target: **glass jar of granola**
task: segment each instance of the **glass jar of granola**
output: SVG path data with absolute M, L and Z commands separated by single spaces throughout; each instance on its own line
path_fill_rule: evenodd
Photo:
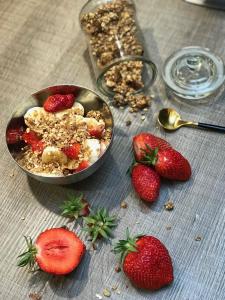
M 80 22 L 82 29 L 85 33 L 87 38 L 90 55 L 97 82 L 97 87 L 101 92 L 109 97 L 114 97 L 114 102 L 120 106 L 128 104 L 132 107 L 136 107 L 140 109 L 148 106 L 148 98 L 143 95 L 139 97 L 134 97 L 134 95 L 144 91 L 147 88 L 152 85 L 156 77 L 157 70 L 155 65 L 148 57 L 143 38 L 136 19 L 136 10 L 133 0 L 89 0 L 82 9 L 80 15 Z

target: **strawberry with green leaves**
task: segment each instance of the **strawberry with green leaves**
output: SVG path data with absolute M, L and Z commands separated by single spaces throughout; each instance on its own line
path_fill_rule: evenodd
M 20 261 L 19 259 L 18 266 L 23 267 L 29 265 L 30 270 L 34 270 L 36 263 L 42 271 L 52 274 L 57 275 L 64 275 L 69 273 L 73 271 L 79 264 L 86 250 L 86 248 L 84 244 L 75 233 L 64 228 L 52 228 L 47 230 L 46 230 L 39 235 L 34 244 L 30 238 L 25 237 L 27 245 L 27 251 L 19 255 Z
M 154 150 L 156 148 L 158 148 L 160 150 L 166 150 L 171 148 L 171 146 L 168 142 L 163 139 L 146 132 L 143 132 L 133 137 L 133 146 L 135 157 L 137 161 L 141 161 L 144 157 L 144 150 L 147 150 L 147 146 Z
M 156 238 L 152 236 L 144 235 L 138 235 L 132 238 L 129 234 L 129 232 L 127 229 L 127 235 L 125 240 L 120 240 L 117 244 L 114 249 L 115 253 L 120 255 L 121 260 L 124 273 L 137 288 L 146 289 L 154 291 L 172 283 L 173 279 L 173 270 L 172 261 L 168 251 L 164 245 Z
M 160 178 L 158 174 L 155 171 L 149 167 L 145 165 L 137 163 L 133 167 L 131 173 L 132 184 L 136 192 L 142 200 L 149 202 L 153 202 L 158 198 L 160 190 Z
M 191 167 L 187 159 L 182 156 L 179 152 L 171 148 L 169 149 L 161 150 L 157 148 L 153 149 L 151 149 L 147 144 L 146 147 L 148 149 L 143 151 L 144 155 L 142 160 L 141 162 L 147 165 L 154 166 L 155 170 L 161 177 L 172 180 L 185 181 L 187 181 L 191 176 Z

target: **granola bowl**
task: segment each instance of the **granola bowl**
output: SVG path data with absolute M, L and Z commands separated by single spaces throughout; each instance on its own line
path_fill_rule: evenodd
M 60 85 L 46 88 L 31 95 L 26 101 L 19 105 L 19 108 L 13 113 L 6 130 L 6 143 L 11 156 L 21 169 L 28 175 L 42 182 L 54 184 L 71 184 L 82 180 L 93 174 L 102 164 L 109 153 L 113 140 L 114 120 L 109 105 L 97 94 L 91 90 L 84 87 L 72 85 Z

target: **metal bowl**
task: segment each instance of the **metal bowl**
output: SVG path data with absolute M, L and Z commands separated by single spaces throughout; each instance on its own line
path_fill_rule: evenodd
M 16 128 L 20 126 L 26 127 L 24 120 L 24 116 L 28 109 L 33 107 L 38 106 L 42 107 L 44 102 L 48 96 L 56 94 L 74 94 L 76 98 L 76 102 L 82 103 L 86 115 L 89 110 L 99 110 L 102 114 L 107 128 L 112 128 L 112 135 L 110 143 L 105 151 L 101 157 L 94 163 L 87 168 L 79 172 L 72 174 L 64 176 L 65 175 L 58 176 L 44 175 L 30 172 L 19 164 L 15 159 L 17 155 L 21 152 L 24 145 L 22 142 L 17 144 L 8 144 L 6 139 L 7 146 L 10 153 L 12 157 L 19 167 L 28 175 L 42 182 L 53 184 L 69 184 L 77 182 L 82 180 L 93 174 L 102 164 L 109 153 L 109 151 L 113 141 L 113 135 L 114 123 L 112 113 L 107 103 L 97 94 L 91 90 L 84 87 L 72 85 L 61 85 L 55 86 L 48 87 L 33 94 L 23 103 L 20 104 L 17 110 L 13 113 L 6 130 Z

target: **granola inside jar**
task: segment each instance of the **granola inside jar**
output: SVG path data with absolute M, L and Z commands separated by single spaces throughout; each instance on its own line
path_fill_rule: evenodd
M 109 97 L 114 97 L 114 102 L 119 106 L 128 105 L 132 107 L 137 107 L 141 109 L 148 106 L 149 98 L 141 94 L 141 97 L 134 98 L 133 95 L 142 92 L 154 82 L 157 72 L 155 64 L 149 59 L 144 44 L 143 38 L 136 19 L 136 13 L 135 6 L 132 0 L 89 0 L 82 9 L 80 15 L 80 22 L 82 29 L 85 33 L 87 38 L 90 55 L 97 82 L 98 89 L 103 93 Z

